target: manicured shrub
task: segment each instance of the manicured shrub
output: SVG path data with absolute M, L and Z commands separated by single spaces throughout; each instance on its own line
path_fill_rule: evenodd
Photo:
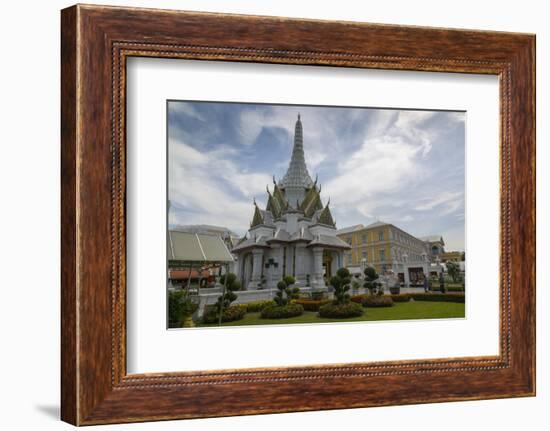
M 324 305 L 319 308 L 319 316 L 326 318 L 344 318 L 357 317 L 363 315 L 363 309 L 361 305 L 351 301 L 344 304 L 337 304 L 331 303 Z
M 295 283 L 294 277 L 290 276 L 285 276 L 282 280 L 277 283 L 277 287 L 278 291 L 275 293 L 275 297 L 273 299 L 277 306 L 284 306 L 288 304 L 291 299 L 298 299 L 300 291 L 298 287 L 291 287 L 291 285 Z
M 322 299 L 318 300 L 310 299 L 297 299 L 292 301 L 292 303 L 301 305 L 306 311 L 319 311 L 319 308 L 324 305 L 333 302 L 329 299 Z
M 215 305 L 214 304 L 215 313 L 218 318 L 219 323 L 223 322 L 226 310 L 230 307 L 231 303 L 237 299 L 237 295 L 233 292 L 240 290 L 242 287 L 241 281 L 237 280 L 237 276 L 233 273 L 228 273 L 227 275 L 225 274 L 220 277 L 220 282 L 222 285 L 224 290 L 222 294 L 218 299 Z
M 236 305 L 230 306 L 224 310 L 222 317 L 222 322 L 228 322 L 240 320 L 244 317 L 247 311 L 246 304 Z M 215 323 L 219 323 L 219 317 L 216 306 L 208 306 L 203 317 L 203 322 L 208 324 Z
M 338 268 L 336 275 L 331 277 L 329 281 L 330 285 L 334 288 L 334 304 L 344 304 L 350 301 L 350 296 L 348 292 L 350 290 L 351 276 L 349 270 L 346 268 Z
M 320 300 L 325 298 L 326 296 L 326 295 L 325 291 L 319 290 L 317 291 L 312 291 L 311 294 L 311 299 L 316 300 Z
M 370 295 L 365 297 L 362 303 L 363 307 L 389 307 L 393 306 L 393 301 L 391 296 L 383 295 Z
M 283 279 L 283 280 L 287 286 L 291 286 L 291 285 L 295 284 L 296 281 L 294 277 L 290 275 L 286 275 Z
M 449 294 L 439 293 L 414 293 L 408 295 L 416 301 L 425 301 L 442 302 L 465 303 L 465 295 L 458 293 Z
M 365 298 L 370 295 L 365 294 L 361 294 L 359 295 L 355 295 L 350 298 L 351 301 L 355 303 L 362 304 Z
M 371 295 L 377 294 L 377 293 L 381 294 L 383 293 L 381 289 L 383 285 L 379 281 L 379 276 L 374 268 L 369 266 L 364 269 L 364 273 L 365 277 L 364 287 L 368 289 Z
M 446 263 L 446 265 L 447 271 L 449 276 L 452 278 L 453 282 L 457 282 L 459 278 L 460 274 L 460 268 L 459 264 L 451 261 L 450 261 Z
M 192 302 L 186 294 L 186 290 L 170 291 L 169 293 L 168 302 L 168 307 L 169 327 L 172 328 L 181 327 L 183 320 L 194 313 L 198 307 L 198 304 Z
M 247 312 L 258 312 L 262 311 L 265 307 L 272 305 L 275 305 L 275 302 L 272 300 L 261 300 L 257 301 L 253 301 L 246 304 L 247 308 Z
M 393 302 L 409 302 L 410 300 L 411 299 L 409 294 L 399 294 L 397 295 L 391 295 Z
M 450 286 L 448 284 L 446 288 L 447 292 L 464 292 L 465 290 L 466 289 L 462 286 Z
M 299 304 L 290 303 L 281 306 L 277 305 L 273 305 L 265 307 L 261 312 L 261 318 L 272 319 L 281 319 L 294 317 L 299 316 L 303 314 L 304 308 Z

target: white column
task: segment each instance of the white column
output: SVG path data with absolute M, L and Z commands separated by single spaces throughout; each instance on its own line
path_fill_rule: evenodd
M 305 248 L 305 244 L 301 243 L 295 244 L 296 262 L 296 279 L 300 284 L 301 287 L 305 286 L 306 282 L 306 267 L 305 256 L 306 252 Z
M 316 247 L 312 249 L 313 255 L 313 280 L 311 281 L 312 287 L 317 288 L 322 288 L 326 287 L 324 282 L 323 275 L 323 248 Z
M 272 255 L 274 260 L 277 264 L 277 268 L 271 267 L 271 276 L 268 280 L 268 284 L 267 289 L 275 289 L 278 281 L 282 280 L 283 276 L 283 247 L 279 244 L 274 244 L 270 247 L 272 247 Z
M 253 259 L 253 268 L 251 280 L 246 289 L 253 290 L 258 289 L 260 285 L 261 280 L 263 253 L 263 249 L 255 249 L 252 251 Z
M 408 260 L 408 254 L 404 253 L 402 257 L 403 258 L 403 262 L 404 282 L 404 287 L 409 289 L 410 285 L 409 269 Z

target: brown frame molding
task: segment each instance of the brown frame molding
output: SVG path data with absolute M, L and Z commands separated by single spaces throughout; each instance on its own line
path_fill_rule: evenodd
M 62 52 L 61 137 L 62 238 L 61 419 L 76 425 L 330 409 L 535 395 L 535 35 L 280 18 L 79 5 L 62 10 L 61 43 Z M 125 351 L 125 162 L 126 142 L 125 138 L 126 58 L 137 56 L 212 60 L 491 74 L 500 76 L 501 134 L 501 209 L 500 352 L 499 356 L 279 368 L 127 375 Z

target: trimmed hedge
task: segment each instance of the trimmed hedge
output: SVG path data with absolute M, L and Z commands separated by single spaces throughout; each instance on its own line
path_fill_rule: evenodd
M 224 310 L 222 318 L 222 322 L 229 322 L 233 321 L 240 320 L 245 316 L 247 309 L 245 304 L 231 306 Z M 208 324 L 215 323 L 219 321 L 218 315 L 214 307 L 210 306 L 207 309 L 203 317 L 203 322 Z
M 363 299 L 362 303 L 363 307 L 393 307 L 393 302 L 391 296 L 383 295 L 370 295 Z
M 332 302 L 330 299 L 322 299 L 318 300 L 310 299 L 297 299 L 292 301 L 292 303 L 301 305 L 305 311 L 319 311 L 319 308 L 322 306 Z
M 326 294 L 325 291 L 312 291 L 311 294 L 311 299 L 314 300 L 319 300 L 324 299 L 326 298 Z
M 447 288 L 446 286 L 446 291 L 449 292 L 464 292 L 465 290 L 465 288 L 461 286 L 448 286 Z
M 391 295 L 393 302 L 409 302 L 410 300 L 411 299 L 409 294 L 400 294 L 398 295 Z
M 358 317 L 363 314 L 363 309 L 361 305 L 355 302 L 349 302 L 344 304 L 337 304 L 331 303 L 324 305 L 319 308 L 319 316 L 327 318 L 341 318 Z
M 275 302 L 272 300 L 260 300 L 258 301 L 253 301 L 246 304 L 247 310 L 247 312 L 261 312 L 264 308 L 268 306 L 275 305 Z
M 350 300 L 355 303 L 362 304 L 366 297 L 371 296 L 368 294 L 361 294 L 357 295 L 351 296 Z
M 185 291 L 183 290 L 169 292 L 168 310 L 169 322 L 169 327 L 171 328 L 180 327 L 184 318 L 193 314 L 198 308 L 198 304 L 193 302 L 189 298 L 185 298 Z
M 456 293 L 454 294 L 432 293 L 415 293 L 413 294 L 409 294 L 410 297 L 416 301 L 425 301 L 442 302 L 465 303 L 465 294 Z
M 265 307 L 261 312 L 261 318 L 270 319 L 281 319 L 299 316 L 303 314 L 304 308 L 299 304 L 295 304 L 291 303 L 283 306 L 273 305 Z

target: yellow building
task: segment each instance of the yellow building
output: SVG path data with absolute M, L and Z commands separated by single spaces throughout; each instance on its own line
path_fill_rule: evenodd
M 379 274 L 391 269 L 402 281 L 408 278 L 414 283 L 421 273 L 426 271 L 434 257 L 432 251 L 435 237 L 430 237 L 430 241 L 418 238 L 391 224 L 378 221 L 367 226 L 361 225 L 352 226 L 338 230 L 337 236 L 349 244 L 352 248 L 344 253 L 344 266 L 349 267 L 363 268 L 367 265 L 373 266 Z M 444 243 L 442 236 L 437 236 L 438 252 L 443 252 Z
M 440 261 L 444 263 L 449 261 L 458 262 L 463 261 L 463 252 L 459 251 L 452 251 L 448 252 L 445 252 L 440 254 Z

